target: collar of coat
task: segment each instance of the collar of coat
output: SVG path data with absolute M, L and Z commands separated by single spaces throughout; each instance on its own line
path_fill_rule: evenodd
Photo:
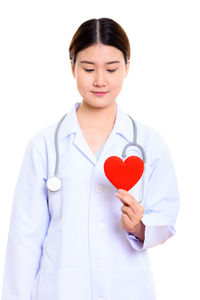
M 115 121 L 114 126 L 112 130 L 105 143 L 101 156 L 102 159 L 104 159 L 112 153 L 117 145 L 122 142 L 124 144 L 128 142 L 132 142 L 133 138 L 133 129 L 132 122 L 128 114 L 123 111 L 121 107 L 117 103 L 116 109 L 117 107 L 117 112 Z M 95 165 L 97 163 L 95 155 L 90 148 L 83 135 L 77 118 L 76 110 L 80 103 L 81 102 L 76 102 L 74 106 L 64 119 L 60 126 L 58 136 L 58 140 L 63 139 L 70 134 L 75 133 L 75 136 L 73 142 L 74 146 L 78 148 L 83 154 L 86 157 Z
M 130 118 L 127 113 L 125 113 L 118 103 L 116 103 L 116 107 L 117 109 L 116 114 L 116 118 L 113 129 L 112 128 L 112 133 L 118 134 L 124 137 L 127 141 L 131 142 L 133 139 L 133 129 L 132 122 Z M 76 111 L 76 110 L 80 104 L 80 102 L 76 102 L 73 107 L 68 113 L 61 125 L 59 131 L 59 139 L 61 139 L 73 133 L 80 133 L 80 126 L 78 122 Z

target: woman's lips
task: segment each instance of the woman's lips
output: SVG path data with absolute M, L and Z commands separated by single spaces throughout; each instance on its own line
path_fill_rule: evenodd
M 91 92 L 94 94 L 98 96 L 102 96 L 106 94 L 108 92 Z

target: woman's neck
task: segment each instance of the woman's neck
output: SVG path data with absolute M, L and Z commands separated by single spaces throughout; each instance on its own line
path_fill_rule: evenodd
M 102 108 L 94 107 L 90 105 L 83 100 L 76 111 L 78 120 L 81 126 L 85 127 L 86 128 L 92 128 L 95 130 L 103 130 L 113 128 L 115 122 L 117 106 L 116 108 L 116 101 L 114 101 L 108 106 Z

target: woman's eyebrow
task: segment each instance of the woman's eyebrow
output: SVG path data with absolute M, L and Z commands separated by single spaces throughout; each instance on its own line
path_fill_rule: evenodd
M 80 63 L 90 64 L 95 65 L 95 64 L 96 63 L 85 60 L 82 60 L 84 61 L 80 61 Z M 111 61 L 106 63 L 106 65 L 108 65 L 116 63 L 120 63 L 120 61 L 116 60 L 115 61 Z

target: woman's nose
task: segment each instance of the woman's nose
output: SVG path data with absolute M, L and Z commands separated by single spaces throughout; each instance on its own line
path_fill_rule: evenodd
M 97 86 L 105 85 L 105 77 L 103 72 L 101 71 L 97 71 L 99 72 L 95 72 L 94 77 L 94 85 L 99 85 Z

